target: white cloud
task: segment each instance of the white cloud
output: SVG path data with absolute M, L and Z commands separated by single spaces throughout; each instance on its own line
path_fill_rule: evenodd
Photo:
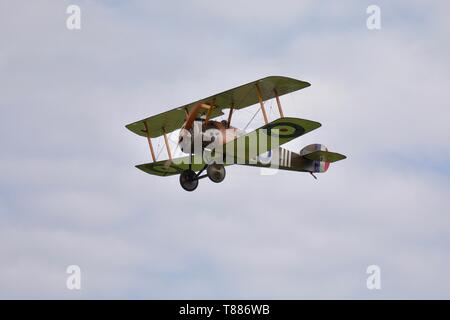
M 147 2 L 109 7 L 82 1 L 83 27 L 79 33 L 66 31 L 64 3 L 42 2 L 34 4 L 16 2 L 0 10 L 2 43 L 0 85 L 4 90 L 0 98 L 1 117 L 0 197 L 1 229 L 0 297 L 175 298 L 339 298 L 448 297 L 450 285 L 444 276 L 448 263 L 448 172 L 439 172 L 448 160 L 448 72 L 446 32 L 448 24 L 439 3 L 426 7 L 419 3 L 381 4 L 386 23 L 378 34 L 365 30 L 365 6 L 352 2 L 341 6 L 311 3 L 301 5 L 288 1 L 275 13 L 273 7 L 255 4 L 240 10 L 198 2 L 193 6 L 179 4 L 170 19 L 171 3 L 148 7 Z M 320 142 L 349 156 L 315 181 L 308 175 L 282 172 L 274 176 L 259 176 L 257 168 L 229 167 L 226 182 L 215 186 L 203 180 L 195 193 L 185 193 L 179 188 L 177 178 L 149 177 L 132 166 L 149 160 L 145 140 L 126 131 L 124 124 L 269 74 L 296 76 L 312 83 L 312 87 L 282 99 L 287 114 L 320 121 L 324 127 L 289 145 L 294 151 L 309 143 Z M 65 268 L 70 264 L 79 264 L 87 277 L 81 293 L 67 292 Z M 383 291 L 375 294 L 365 289 L 366 267 L 375 263 L 382 267 Z M 258 28 L 274 29 L 264 35 L 263 47 L 254 31 Z M 416 26 L 414 18 L 425 16 Z

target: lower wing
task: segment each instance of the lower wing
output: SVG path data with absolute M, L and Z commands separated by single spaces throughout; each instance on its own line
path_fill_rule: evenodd
M 143 164 L 137 165 L 135 167 L 149 174 L 160 176 L 170 176 L 179 174 L 183 171 L 189 169 L 190 157 L 186 156 L 184 157 L 177 158 L 170 160 L 165 160 Z M 192 166 L 191 164 L 191 169 L 195 171 L 200 171 L 206 165 L 202 159 L 197 156 L 193 156 L 195 157 Z

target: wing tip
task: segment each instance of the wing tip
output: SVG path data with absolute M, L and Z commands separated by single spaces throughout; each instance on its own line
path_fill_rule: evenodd
M 347 156 L 339 153 L 333 152 L 331 153 L 334 153 L 338 158 L 334 161 L 332 162 L 335 162 L 347 159 Z
M 137 164 L 139 165 L 135 165 L 134 167 L 145 172 L 144 167 L 145 169 L 145 164 Z
M 272 78 L 279 79 L 289 80 L 298 81 L 306 84 L 311 85 L 309 82 L 292 77 L 288 76 L 276 75 L 271 75 L 267 76 L 256 81 Z

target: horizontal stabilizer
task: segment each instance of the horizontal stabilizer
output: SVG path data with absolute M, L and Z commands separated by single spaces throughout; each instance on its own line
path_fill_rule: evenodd
M 302 156 L 304 157 L 304 158 L 315 161 L 320 161 L 332 163 L 341 160 L 346 159 L 346 156 L 341 154 L 327 151 L 321 151 L 319 150 Z

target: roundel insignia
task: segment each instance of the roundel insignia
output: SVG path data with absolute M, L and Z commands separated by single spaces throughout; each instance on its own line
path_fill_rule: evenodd
M 258 161 L 262 163 L 263 164 L 269 164 L 271 162 L 272 158 L 272 150 L 270 150 L 267 152 L 262 154 L 257 157 Z
M 267 129 L 268 135 L 272 135 L 272 130 L 278 130 L 278 136 L 281 138 L 288 138 L 297 137 L 303 134 L 304 134 L 305 130 L 304 128 L 297 124 L 286 122 L 278 122 L 280 123 L 269 124 L 263 129 Z
M 170 173 L 168 174 L 174 173 L 178 173 L 178 171 L 177 169 L 170 166 L 160 165 L 155 165 L 157 166 L 153 166 L 152 169 L 153 171 L 163 173 Z

